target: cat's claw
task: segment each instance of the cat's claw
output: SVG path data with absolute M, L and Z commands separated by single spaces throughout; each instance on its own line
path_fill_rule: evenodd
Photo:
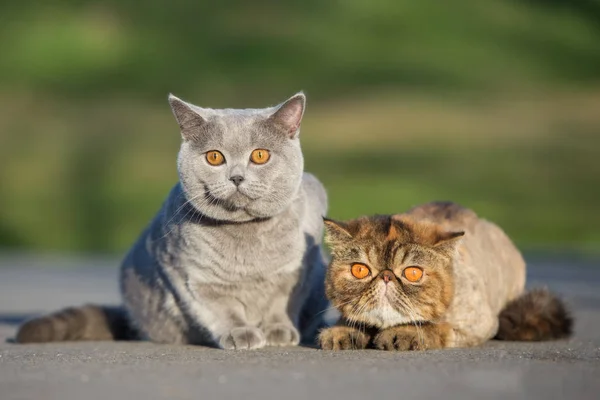
M 374 344 L 377 349 L 391 351 L 424 350 L 425 346 L 414 333 L 400 330 L 393 330 L 389 329 L 383 331 L 376 336 L 374 340 Z
M 321 331 L 319 338 L 320 347 L 324 350 L 345 350 L 364 349 L 368 346 L 370 339 L 369 335 L 357 329 L 344 326 L 335 326 Z
M 300 336 L 298 330 L 294 327 L 288 324 L 282 323 L 276 323 L 265 327 L 265 334 L 268 347 L 269 346 L 295 346 L 299 344 L 300 340 Z
M 375 337 L 373 343 L 376 348 L 382 350 L 394 350 L 399 351 L 416 350 L 439 349 L 444 347 L 442 335 L 447 329 L 445 325 L 430 325 L 422 328 L 411 326 L 401 326 L 389 328 L 382 331 Z
M 232 350 L 245 350 L 258 349 L 264 347 L 266 344 L 266 339 L 264 333 L 259 328 L 248 326 L 246 327 L 241 327 L 233 328 L 229 333 L 222 336 L 219 343 L 223 349 Z

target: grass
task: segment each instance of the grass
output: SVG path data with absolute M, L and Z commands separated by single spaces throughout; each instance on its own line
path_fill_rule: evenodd
M 343 106 L 350 110 L 345 114 L 325 109 L 317 113 L 314 130 L 329 133 L 306 139 L 308 168 L 316 171 L 330 192 L 331 217 L 348 218 L 363 214 L 399 212 L 421 203 L 433 200 L 454 200 L 474 209 L 482 216 L 497 222 L 521 245 L 530 248 L 584 250 L 598 253 L 600 242 L 600 232 L 597 228 L 600 218 L 595 210 L 600 198 L 600 165 L 596 161 L 600 154 L 600 117 L 595 110 L 600 103 L 600 92 L 583 93 L 548 93 L 515 98 L 446 100 L 406 99 L 384 100 L 384 106 L 378 106 L 377 102 L 361 103 L 361 113 L 349 104 Z M 305 130 L 313 126 L 307 122 Z
M 333 102 L 309 103 L 302 133 L 307 169 L 322 179 L 330 195 L 330 217 L 343 219 L 371 213 L 397 213 L 422 202 L 448 198 L 475 209 L 480 215 L 498 222 L 524 248 L 545 248 L 598 252 L 600 218 L 595 210 L 600 201 L 598 182 L 600 175 L 600 116 L 596 111 L 600 101 L 600 89 L 582 92 L 557 92 L 515 96 L 442 98 L 388 93 Z M 14 134 L 0 138 L 0 176 L 3 187 L 0 196 L 0 246 L 49 250 L 123 252 L 156 211 L 176 178 L 175 161 L 180 136 L 166 103 L 160 106 L 122 99 L 78 104 L 54 98 L 15 97 L 2 99 L 1 128 Z M 34 119 L 29 112 L 42 99 L 47 106 L 36 110 Z
M 258 107 L 274 103 L 302 88 L 308 93 L 309 103 L 302 134 L 307 168 L 323 180 L 330 194 L 332 218 L 348 218 L 363 214 L 401 211 L 416 204 L 435 199 L 453 199 L 500 223 L 524 247 L 580 250 L 600 253 L 599 217 L 600 95 L 600 4 L 590 0 L 455 0 L 451 2 L 390 0 L 327 2 L 311 0 L 251 2 L 235 0 L 216 2 L 146 0 L 143 8 L 134 0 L 56 0 L 47 4 L 27 0 L 0 4 L 0 247 L 31 250 L 123 252 L 156 211 L 176 179 L 175 158 L 180 138 L 165 99 L 168 91 L 201 105 L 216 107 Z
M 19 90 L 33 89 L 68 96 L 111 95 L 116 92 L 157 99 L 170 90 L 214 106 L 240 106 L 256 99 L 274 98 L 302 87 L 322 99 L 334 99 L 344 95 L 355 95 L 368 88 L 436 91 L 522 89 L 528 87 L 560 83 L 584 87 L 590 82 L 597 82 L 600 65 L 599 31 L 600 5 L 590 0 L 553 1 L 547 0 L 455 0 L 451 2 L 392 0 L 326 2 L 313 0 L 248 2 L 241 0 L 210 2 L 147 0 L 142 7 L 134 0 L 106 0 L 101 3 L 83 0 L 57 0 L 43 5 L 35 1 L 0 2 L 0 85 Z

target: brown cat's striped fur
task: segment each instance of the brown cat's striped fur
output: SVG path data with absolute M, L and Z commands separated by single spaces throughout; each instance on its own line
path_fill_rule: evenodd
M 509 340 L 548 340 L 566 337 L 571 333 L 572 321 L 562 302 L 545 290 L 535 290 L 524 294 L 526 267 L 520 252 L 499 227 L 479 217 L 472 211 L 451 203 L 431 203 L 414 208 L 403 215 L 364 217 L 346 222 L 325 221 L 328 242 L 332 251 L 332 260 L 326 276 L 326 294 L 343 316 L 337 325 L 320 332 L 321 348 L 335 350 L 373 347 L 388 350 L 408 350 L 476 346 L 493 337 Z M 404 268 L 419 266 L 424 273 L 418 282 L 411 282 L 403 274 Z M 367 265 L 371 272 L 366 278 L 358 279 L 351 274 L 351 266 L 356 263 Z

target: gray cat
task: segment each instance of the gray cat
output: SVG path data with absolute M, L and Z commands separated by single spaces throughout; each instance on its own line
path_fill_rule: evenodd
M 177 164 L 180 181 L 173 189 L 159 212 L 126 256 L 121 267 L 120 285 L 124 307 L 87 306 L 67 309 L 29 321 L 20 328 L 16 340 L 21 343 L 72 340 L 101 340 L 142 339 L 162 343 L 198 344 L 230 349 L 256 349 L 265 346 L 297 345 L 301 340 L 311 344 L 322 324 L 322 312 L 327 306 L 324 294 L 324 264 L 321 247 L 323 225 L 322 218 L 326 213 L 327 201 L 325 190 L 314 176 L 303 173 L 303 158 L 299 141 L 299 130 L 305 107 L 305 95 L 298 93 L 278 106 L 262 109 L 205 109 L 187 103 L 171 95 L 169 101 L 183 138 Z

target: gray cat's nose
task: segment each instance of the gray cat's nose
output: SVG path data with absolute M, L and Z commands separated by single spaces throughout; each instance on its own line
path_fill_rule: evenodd
M 244 177 L 239 175 L 236 175 L 229 178 L 236 186 L 238 186 L 244 181 Z

